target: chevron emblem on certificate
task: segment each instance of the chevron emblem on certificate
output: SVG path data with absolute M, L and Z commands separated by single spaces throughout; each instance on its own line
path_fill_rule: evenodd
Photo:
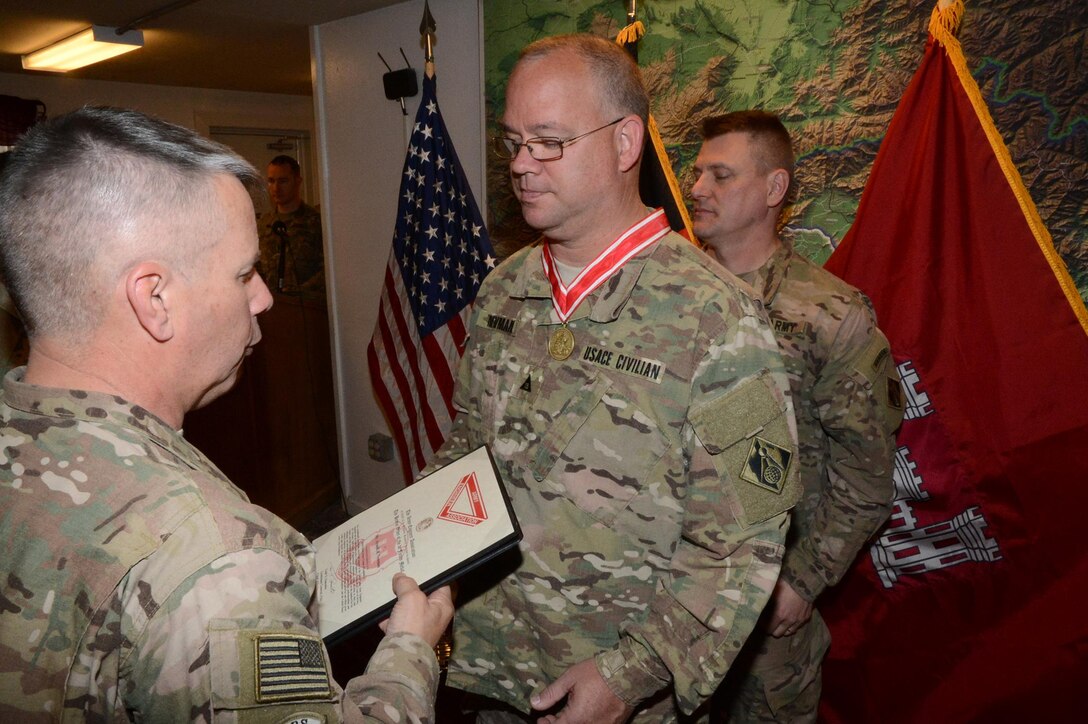
M 317 555 L 319 631 L 329 646 L 386 617 L 393 606 L 392 575 L 401 571 L 413 577 L 425 591 L 433 591 L 517 545 L 522 533 L 487 447 L 482 446 L 369 508 L 313 542 Z

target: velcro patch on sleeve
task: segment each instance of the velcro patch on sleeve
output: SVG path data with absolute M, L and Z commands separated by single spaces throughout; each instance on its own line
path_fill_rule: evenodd
M 885 429 L 891 433 L 898 428 L 903 416 L 903 404 L 900 377 L 889 349 L 889 342 L 881 330 L 874 330 L 874 334 L 855 366 L 855 371 L 869 382 L 874 398 L 881 404 Z
M 217 712 L 230 712 L 237 724 L 310 724 L 338 720 L 336 703 L 341 691 L 331 678 L 323 645 L 315 633 L 295 622 L 244 619 L 215 619 L 209 623 L 209 671 L 213 709 Z
M 854 368 L 858 373 L 871 383 L 875 385 L 887 377 L 887 369 L 894 366 L 889 348 L 889 342 L 880 330 L 874 329 L 868 344 L 857 358 Z
M 795 461 L 796 448 L 789 429 L 789 420 L 782 400 L 771 385 L 769 371 L 746 381 L 730 392 L 695 408 L 691 414 L 692 425 L 702 444 L 712 456 L 717 470 L 724 480 L 732 481 L 735 494 L 734 514 L 745 527 L 764 521 L 791 508 L 800 499 L 801 489 Z
M 313 637 L 294 634 L 262 633 L 254 636 L 255 655 L 254 664 L 255 699 L 260 702 L 319 700 L 329 697 L 332 691 L 321 641 Z

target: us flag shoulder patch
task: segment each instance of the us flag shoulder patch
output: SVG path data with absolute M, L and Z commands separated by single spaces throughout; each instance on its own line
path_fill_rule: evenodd
M 255 642 L 256 650 L 255 664 L 256 670 L 256 697 L 259 702 L 290 700 L 321 699 L 331 696 L 331 686 L 320 640 L 307 636 L 284 634 L 258 635 Z

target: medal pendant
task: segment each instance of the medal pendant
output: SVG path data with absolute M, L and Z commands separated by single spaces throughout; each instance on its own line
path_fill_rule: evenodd
M 568 358 L 574 350 L 574 335 L 565 325 L 555 330 L 550 337 L 548 345 L 548 351 L 551 357 L 558 361 L 562 361 Z

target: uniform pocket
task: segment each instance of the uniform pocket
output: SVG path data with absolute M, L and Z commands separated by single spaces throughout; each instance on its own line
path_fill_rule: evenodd
M 569 499 L 582 510 L 601 523 L 610 525 L 646 487 L 655 465 L 667 450 L 667 442 L 656 422 L 614 387 L 611 380 L 599 375 L 567 400 L 558 413 L 554 415 L 533 454 L 529 467 L 536 480 Z

